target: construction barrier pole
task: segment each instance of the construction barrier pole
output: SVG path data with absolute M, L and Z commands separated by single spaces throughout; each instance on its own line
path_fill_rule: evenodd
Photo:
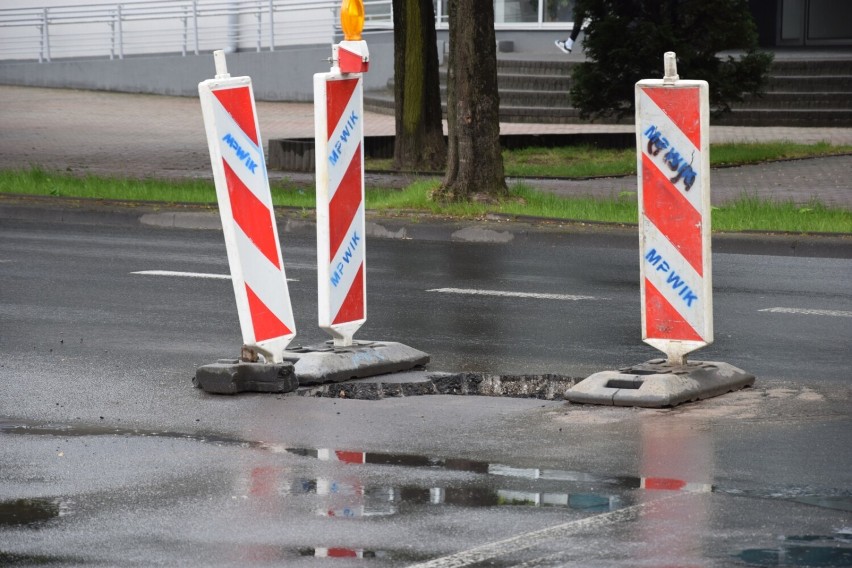
M 275 219 L 250 77 L 231 77 L 227 70 L 223 51 L 215 51 L 216 77 L 199 83 L 199 91 L 217 196 L 244 346 L 249 350 L 261 354 L 269 363 L 282 363 L 284 352 L 296 331 Z
M 666 353 L 670 364 L 685 364 L 687 354 L 713 342 L 711 255 L 711 222 L 709 148 L 709 87 L 706 81 L 678 79 L 674 52 L 664 55 L 665 77 L 661 80 L 642 80 L 636 84 L 637 166 L 639 185 L 639 205 L 642 315 L 642 340 Z
M 363 72 L 368 71 L 369 57 L 366 41 L 361 40 L 360 34 L 363 23 L 363 7 L 358 0 L 345 0 L 341 14 L 342 26 L 347 35 L 345 40 L 334 46 L 331 72 L 314 74 L 317 235 L 318 257 L 318 325 L 331 335 L 336 347 L 352 346 L 354 333 L 363 325 L 367 318 L 364 185 Z

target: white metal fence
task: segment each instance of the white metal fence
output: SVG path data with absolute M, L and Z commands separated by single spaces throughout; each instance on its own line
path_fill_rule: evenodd
M 122 59 L 127 55 L 162 53 L 196 53 L 224 48 L 228 51 L 245 50 L 272 50 L 280 46 L 331 43 L 335 30 L 339 28 L 340 0 L 150 0 L 116 3 L 96 3 L 34 8 L 0 8 L 0 60 L 36 60 L 46 62 L 54 58 L 83 57 L 105 57 Z M 391 0 L 366 0 L 367 28 L 392 28 Z

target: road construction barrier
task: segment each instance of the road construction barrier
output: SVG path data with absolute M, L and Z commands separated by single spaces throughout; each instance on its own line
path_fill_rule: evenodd
M 318 291 L 319 326 L 333 336 L 333 348 L 324 343 L 285 350 L 296 333 L 281 256 L 249 77 L 229 78 L 222 51 L 216 53 L 217 77 L 199 85 L 226 241 L 245 345 L 239 360 L 224 360 L 198 368 L 192 383 L 210 393 L 229 394 L 246 391 L 265 392 L 290 392 L 300 385 L 327 383 L 408 370 L 428 363 L 429 355 L 396 342 L 353 341 L 353 335 L 366 320 L 366 287 L 363 116 L 363 73 L 369 66 L 367 43 L 360 38 L 365 13 L 360 0 L 345 0 L 340 16 L 347 38 L 333 47 L 331 72 L 314 75 L 315 107 Z M 255 351 L 265 356 L 260 365 Z
M 711 215 L 709 173 L 709 88 L 706 81 L 678 79 L 673 52 L 665 55 L 665 78 L 642 80 L 636 84 L 637 161 L 639 188 L 642 330 L 642 340 L 666 353 L 670 362 L 683 362 L 687 354 L 713 342 L 711 255 Z
M 336 65 L 327 73 L 314 74 L 316 156 L 318 276 L 318 300 L 319 326 L 333 337 L 335 346 L 352 346 L 352 337 L 367 319 L 366 284 L 363 123 L 363 81 L 360 73 L 344 73 Z
M 272 202 L 250 77 L 232 77 L 228 74 L 223 50 L 214 53 L 217 76 L 198 85 L 217 196 L 244 345 L 264 355 L 269 362 L 282 363 L 284 351 L 296 332 Z
M 709 160 L 709 85 L 703 80 L 679 80 L 674 52 L 664 54 L 664 78 L 660 80 L 641 80 L 635 86 L 640 249 L 642 340 L 667 354 L 667 359 L 655 359 L 629 367 L 595 373 L 566 391 L 565 396 L 570 402 L 657 408 L 710 398 L 750 386 L 754 383 L 754 376 L 725 362 L 707 361 L 687 362 L 687 354 L 713 342 Z M 681 485 L 677 480 L 650 480 L 648 487 L 677 487 Z

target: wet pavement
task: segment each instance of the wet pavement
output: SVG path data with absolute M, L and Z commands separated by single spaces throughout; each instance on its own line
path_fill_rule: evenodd
M 245 417 L 242 437 L 68 424 L 2 421 L 0 431 L 4 444 L 4 498 L 0 504 L 1 557 L 10 565 L 203 565 L 226 566 L 308 565 L 360 566 L 365 559 L 373 566 L 529 566 L 848 566 L 852 547 L 849 525 L 852 491 L 831 485 L 843 479 L 839 464 L 810 463 L 823 469 L 820 475 L 802 475 L 802 469 L 774 469 L 788 460 L 776 457 L 758 467 L 748 441 L 770 429 L 755 423 L 768 417 L 758 398 L 779 396 L 773 389 L 761 389 L 680 413 L 606 408 L 590 409 L 497 400 L 472 404 L 428 398 L 377 402 L 369 409 L 357 409 L 358 401 L 321 401 L 287 398 L 247 402 L 265 418 Z M 813 424 L 793 416 L 770 427 L 787 440 L 759 449 L 820 455 L 825 451 L 843 452 L 845 422 L 814 431 Z M 334 415 L 335 410 L 347 416 L 323 427 L 325 439 L 343 424 L 349 432 L 337 447 L 295 447 L 286 440 L 306 436 L 286 428 L 313 416 Z M 371 431 L 365 412 L 381 420 L 385 428 L 406 428 L 394 440 L 352 439 Z M 830 448 L 804 449 L 813 433 L 836 437 Z M 433 420 L 452 418 L 451 428 L 413 419 L 427 415 Z M 783 399 L 783 407 L 801 406 L 801 391 Z M 486 447 L 496 436 L 504 439 L 500 446 Z M 278 406 L 278 419 L 268 416 Z
M 845 566 L 852 551 L 852 456 L 848 343 L 852 298 L 842 285 L 852 254 L 844 240 L 814 239 L 809 247 L 792 248 L 783 239 L 720 241 L 715 260 L 717 342 L 701 356 L 729 361 L 759 376 L 754 388 L 670 410 L 575 406 L 558 400 L 471 395 L 393 396 L 375 400 L 288 395 L 213 396 L 191 387 L 195 368 L 235 352 L 240 337 L 227 280 L 136 274 L 157 269 L 217 275 L 228 272 L 220 232 L 143 226 L 134 216 L 112 213 L 44 222 L 44 218 L 10 219 L 4 206 L 0 231 L 0 565 L 412 566 Z M 639 341 L 635 234 L 482 222 L 459 225 L 421 221 L 406 238 L 373 238 L 370 242 L 370 318 L 359 337 L 398 340 L 433 354 L 430 370 L 575 376 L 646 360 L 656 353 Z M 311 223 L 287 218 L 281 224 L 300 342 L 323 337 L 315 325 L 315 240 Z M 513 300 L 492 294 L 462 295 L 463 290 L 518 291 L 529 295 Z M 490 231 L 513 236 L 484 243 L 472 238 Z M 794 313 L 765 311 L 774 307 L 797 309 Z

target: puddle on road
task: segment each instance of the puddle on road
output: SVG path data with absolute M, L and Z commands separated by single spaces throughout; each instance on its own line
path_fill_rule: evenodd
M 786 537 L 782 539 L 785 544 L 776 548 L 746 549 L 734 557 L 750 566 L 787 567 L 845 567 L 852 566 L 852 532 L 845 530 L 834 535 L 828 536 L 811 535 Z
M 0 419 L 0 434 L 36 436 L 77 437 L 94 437 L 103 436 L 155 438 L 173 439 L 247 448 L 263 449 L 264 444 L 260 442 L 253 442 L 222 436 L 210 434 L 195 434 L 161 431 L 82 425 L 38 424 L 22 422 L 11 422 Z
M 496 477 L 532 481 L 545 481 L 594 486 L 603 486 L 614 490 L 675 491 L 709 493 L 722 493 L 735 496 L 793 501 L 815 506 L 852 512 L 852 492 L 843 491 L 832 494 L 821 493 L 815 488 L 776 488 L 764 490 L 745 490 L 682 479 L 661 477 L 609 476 L 576 471 L 541 468 L 523 468 L 471 459 L 437 457 L 424 455 L 321 448 L 293 448 L 286 445 L 244 440 L 212 434 L 200 434 L 80 425 L 44 424 L 5 421 L 0 418 L 0 434 L 67 437 L 112 436 L 164 438 L 281 453 L 350 465 L 372 465 L 435 469 L 466 472 Z M 393 491 L 410 497 L 412 503 L 426 503 L 425 491 L 434 492 L 443 491 L 442 503 L 481 507 L 509 505 L 556 506 L 593 512 L 609 511 L 621 506 L 616 495 L 583 491 L 573 493 L 521 492 L 483 487 L 477 489 L 425 488 L 406 487 L 401 489 L 383 488 L 376 491 Z M 479 498 L 462 498 L 457 491 L 478 491 Z M 430 494 L 429 503 L 438 498 Z
M 91 561 L 86 561 L 76 558 L 70 558 L 55 556 L 13 553 L 0 550 L 0 566 L 6 567 L 23 566 L 50 566 L 73 565 L 93 565 Z
M 0 502 L 0 528 L 11 527 L 38 527 L 51 520 L 67 514 L 69 508 L 61 499 L 19 499 L 10 501 Z
M 266 449 L 278 453 L 284 452 L 298 456 L 315 458 L 321 461 L 338 462 L 351 465 L 378 465 L 436 469 L 474 473 L 494 476 L 532 480 L 603 484 L 624 489 L 637 489 L 642 487 L 643 479 L 638 477 L 622 476 L 603 476 L 574 471 L 537 468 L 521 468 L 475 460 L 437 457 L 411 454 L 406 454 L 327 449 L 290 448 L 278 445 L 267 445 Z
M 795 498 L 794 501 L 823 508 L 839 510 L 848 512 L 852 512 L 852 496 L 805 496 L 803 497 Z
M 280 495 L 316 495 L 323 498 L 323 506 L 317 510 L 317 514 L 328 517 L 343 518 L 354 518 L 395 515 L 402 507 L 416 505 L 476 508 L 515 506 L 568 508 L 585 512 L 607 512 L 615 510 L 623 506 L 620 496 L 586 493 L 533 492 L 491 488 L 479 485 L 459 487 L 375 486 L 364 486 L 355 478 L 341 480 L 319 479 L 299 479 L 290 481 L 282 477 Z
M 379 550 L 370 550 L 346 548 L 299 548 L 298 555 L 305 557 L 328 558 L 357 558 L 361 559 L 384 558 L 388 558 L 388 552 Z
M 373 550 L 353 548 L 337 547 L 332 548 L 310 547 L 297 549 L 298 556 L 328 559 L 372 559 L 391 560 L 397 562 L 407 562 L 405 563 L 417 562 L 429 559 L 430 556 L 423 554 L 418 554 L 412 551 L 390 550 Z

